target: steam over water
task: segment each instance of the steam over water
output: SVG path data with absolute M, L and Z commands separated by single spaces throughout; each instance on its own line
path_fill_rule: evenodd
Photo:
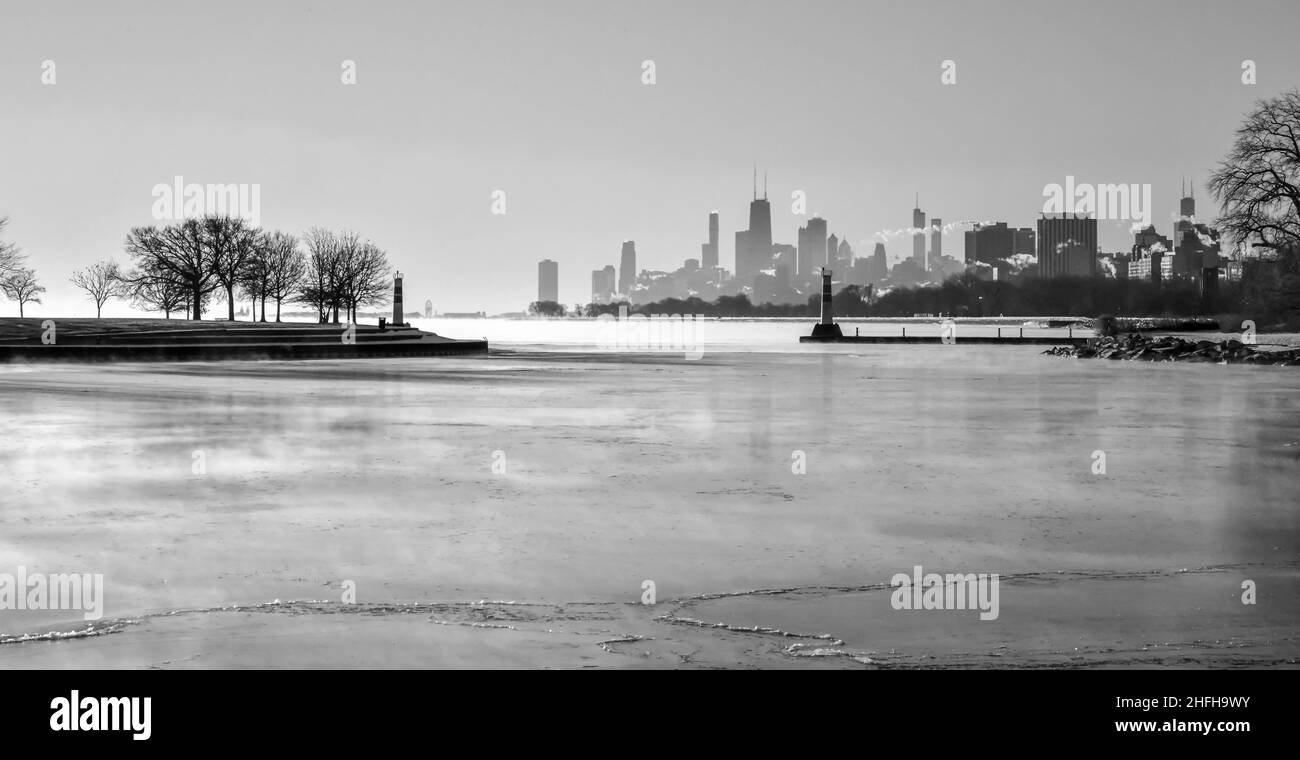
M 810 323 L 719 323 L 696 361 L 677 352 L 576 354 L 589 340 L 581 323 L 437 320 L 419 325 L 449 336 L 495 340 L 489 357 L 301 362 L 0 366 L 1 467 L 8 485 L 0 513 L 0 572 L 104 573 L 104 619 L 88 623 L 77 611 L 0 611 L 0 666 L 214 667 L 219 666 L 443 666 L 684 667 L 740 664 L 917 667 L 1295 664 L 1300 616 L 1300 374 L 1289 368 L 1080 361 L 1041 356 L 1036 346 L 928 345 L 798 345 Z M 897 610 L 891 604 L 890 578 L 916 566 L 940 573 L 1000 573 L 1001 615 L 983 622 L 975 611 Z M 1258 587 L 1258 604 L 1241 604 L 1245 579 Z M 656 605 L 640 605 L 646 580 L 654 583 Z M 355 604 L 343 604 L 345 580 L 355 586 Z

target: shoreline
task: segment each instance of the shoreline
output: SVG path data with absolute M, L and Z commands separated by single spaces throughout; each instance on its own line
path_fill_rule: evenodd
M 426 357 L 488 353 L 487 340 L 457 340 L 407 326 L 381 328 L 373 325 L 330 325 L 299 323 L 244 323 L 227 321 L 40 319 L 0 320 L 0 362 L 85 362 L 305 360 Z

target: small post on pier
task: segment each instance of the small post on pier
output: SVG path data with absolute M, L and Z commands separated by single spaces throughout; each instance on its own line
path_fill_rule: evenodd
M 997 336 L 1000 340 L 1001 337 L 1001 327 L 997 328 Z

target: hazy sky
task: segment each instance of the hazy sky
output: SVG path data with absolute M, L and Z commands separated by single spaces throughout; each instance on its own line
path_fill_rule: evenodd
M 622 240 L 635 239 L 641 268 L 672 270 L 700 252 L 710 209 L 721 212 L 722 265 L 734 267 L 733 232 L 745 226 L 753 163 L 767 173 L 775 239 L 794 244 L 801 218 L 790 213 L 790 192 L 802 189 L 834 233 L 869 251 L 874 232 L 908 226 L 916 190 L 927 213 L 947 220 L 997 220 L 1031 227 L 1049 182 L 1151 183 L 1158 229 L 1169 235 L 1182 174 L 1201 182 L 1231 144 L 1234 129 L 1254 101 L 1300 85 L 1300 4 L 1294 0 L 1219 2 L 708 2 L 199 2 L 0 2 L 0 213 L 49 290 L 39 315 L 93 315 L 93 306 L 66 282 L 70 271 L 110 256 L 126 263 L 121 243 L 130 226 L 153 223 L 151 188 L 180 174 L 189 183 L 260 183 L 262 225 L 298 233 L 313 225 L 355 229 L 383 247 L 406 276 L 406 302 L 419 309 L 428 298 L 438 311 L 520 311 L 536 296 L 538 260 L 559 261 L 561 301 L 588 301 L 591 270 L 617 261 Z M 1104 250 L 1128 249 L 1128 222 L 1101 222 L 1100 243 Z M 356 61 L 357 84 L 341 84 L 343 60 Z M 941 84 L 942 61 L 956 62 L 956 85 Z M 1257 64 L 1257 85 L 1240 81 L 1245 58 Z M 54 61 L 57 84 L 42 85 L 42 61 Z M 491 214 L 494 190 L 506 192 L 506 214 Z M 642 61 L 654 60 L 656 84 L 642 84 Z M 960 232 L 945 238 L 945 252 L 961 256 Z M 910 250 L 910 240 L 887 242 L 892 259 Z M 1203 189 L 1197 191 L 1201 218 L 1214 215 Z M 0 315 L 17 315 L 17 304 L 0 300 Z

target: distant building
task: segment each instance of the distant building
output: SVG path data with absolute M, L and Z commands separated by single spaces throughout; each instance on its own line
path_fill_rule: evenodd
M 778 275 L 780 270 L 785 269 L 787 278 L 792 277 L 797 273 L 798 259 L 798 251 L 795 245 L 777 243 L 773 245 L 772 266 L 774 273 Z
M 1036 241 L 1037 237 L 1034 229 L 1030 228 L 1018 228 L 1013 231 L 1013 255 L 1036 256 Z
M 923 229 L 926 224 L 926 215 L 919 207 L 919 193 L 912 216 L 912 226 L 915 230 L 913 234 L 913 261 L 924 271 L 926 267 L 925 253 L 927 248 Z
M 975 224 L 971 230 L 965 232 L 965 245 L 964 258 L 968 266 L 980 263 L 991 265 L 998 261 L 1009 259 L 1015 253 L 1015 230 L 1008 227 L 1007 222 L 997 222 L 992 224 Z
M 1128 253 L 1120 252 L 1099 254 L 1099 273 L 1117 279 L 1127 279 L 1129 275 L 1129 267 L 1130 257 Z
M 927 269 L 932 269 L 939 261 L 942 255 L 942 219 L 935 217 L 930 220 L 931 234 L 930 252 L 927 264 Z
M 749 229 L 735 233 L 735 276 L 737 287 L 750 286 L 755 275 L 769 266 L 772 249 L 771 208 L 765 192 L 765 197 L 759 200 L 755 184 L 755 195 L 750 205 L 749 216 Z
M 798 275 L 801 280 L 813 276 L 816 270 L 827 265 L 827 247 L 828 241 L 826 220 L 818 216 L 812 216 L 804 226 L 799 228 L 797 240 L 798 244 Z
M 1041 214 L 1037 224 L 1037 255 L 1039 276 L 1047 278 L 1062 276 L 1091 276 L 1097 273 L 1097 219 L 1091 215 L 1071 213 L 1054 214 Z
M 635 285 L 637 276 L 635 242 L 627 239 L 622 245 L 620 261 L 618 284 L 618 292 L 629 297 Z
M 1172 244 L 1170 239 L 1157 233 L 1154 225 L 1149 225 L 1135 233 L 1133 246 L 1130 252 L 1127 270 L 1129 280 L 1144 280 L 1159 283 L 1164 279 L 1165 259 L 1172 256 Z
M 1217 290 L 1217 274 L 1220 267 L 1220 256 L 1221 248 L 1218 230 L 1195 221 L 1195 208 L 1194 189 L 1190 192 L 1184 187 L 1185 196 L 1180 199 L 1179 217 L 1174 226 L 1172 275 L 1177 278 L 1195 279 L 1201 282 L 1203 292 Z
M 602 304 L 610 303 L 612 296 L 616 289 L 616 279 L 615 268 L 610 264 L 601 269 L 592 271 L 591 284 L 591 303 Z
M 850 268 L 846 270 L 848 283 L 860 286 L 875 285 L 879 286 L 888 277 L 888 267 L 884 243 L 877 243 L 871 256 L 854 257 Z
M 538 301 L 559 302 L 558 291 L 558 264 L 551 260 L 547 259 L 540 262 L 538 266 Z
M 841 239 L 837 250 L 832 256 L 832 267 L 838 269 L 847 270 L 853 265 L 855 258 L 855 254 L 852 247 L 846 239 Z
M 717 211 L 709 213 L 709 241 L 701 245 L 701 256 L 700 260 L 703 268 L 710 269 L 719 266 L 719 215 Z

